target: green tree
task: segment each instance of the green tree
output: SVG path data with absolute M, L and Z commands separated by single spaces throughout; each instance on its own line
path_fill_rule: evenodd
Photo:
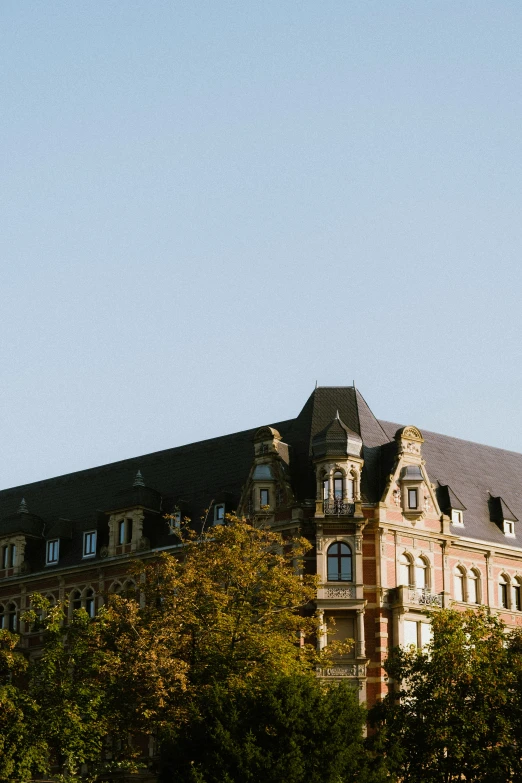
M 24 679 L 27 671 L 27 663 L 23 655 L 15 650 L 20 637 L 5 630 L 0 630 L 0 781 L 29 780 L 33 772 L 46 772 L 46 745 L 35 729 L 38 721 L 38 705 L 28 694 Z
M 324 659 L 318 656 L 312 643 L 318 622 L 311 607 L 316 588 L 316 578 L 303 576 L 303 556 L 311 544 L 303 539 L 289 538 L 231 516 L 226 522 L 198 535 L 187 527 L 180 531 L 178 552 L 134 564 L 138 589 L 135 595 L 113 596 L 92 621 L 83 609 L 68 615 L 67 605 L 50 606 L 42 597 L 33 596 L 33 610 L 25 618 L 33 623 L 41 611 L 45 644 L 41 658 L 32 666 L 29 691 L 38 708 L 37 734 L 46 740 L 47 764 L 58 769 L 64 780 L 77 781 L 85 764 L 93 780 L 113 769 L 133 769 L 151 734 L 159 746 L 170 743 L 182 723 L 192 720 L 204 703 L 203 694 L 217 684 L 234 692 L 251 682 L 259 689 L 275 677 L 311 674 Z M 337 651 L 348 650 L 346 645 L 338 644 Z
M 362 781 L 364 777 L 363 727 L 367 712 L 359 704 L 356 692 L 346 683 L 328 687 L 312 675 L 293 674 L 257 683 L 250 681 L 242 688 L 228 688 L 216 683 L 202 692 L 201 703 L 191 719 L 182 726 L 164 757 L 160 781 L 186 783 L 280 783 L 283 779 L 287 783 L 334 783 Z
M 475 783 L 500 783 L 521 779 L 520 736 L 515 722 L 520 720 L 520 711 L 516 704 L 517 667 L 520 684 L 520 666 L 512 638 L 501 621 L 484 610 L 460 612 L 453 610 L 444 610 L 432 615 L 433 640 L 426 650 L 395 649 L 388 659 L 386 669 L 395 686 L 381 704 L 372 710 L 371 717 L 377 729 L 374 745 L 385 753 L 390 773 L 405 783 L 447 783 L 464 780 Z

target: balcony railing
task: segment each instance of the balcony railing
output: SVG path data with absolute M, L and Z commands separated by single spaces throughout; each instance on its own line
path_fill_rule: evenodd
M 418 588 L 414 586 L 400 586 L 389 591 L 389 599 L 390 603 L 394 604 L 398 603 L 403 604 L 415 605 L 427 607 L 442 607 L 442 595 L 434 593 L 428 588 Z
M 325 500 L 323 503 L 323 511 L 325 515 L 349 516 L 353 516 L 355 512 L 355 503 L 346 501 L 341 499 L 334 498 L 334 499 Z

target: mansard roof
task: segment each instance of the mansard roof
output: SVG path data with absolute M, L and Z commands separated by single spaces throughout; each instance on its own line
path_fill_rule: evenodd
M 106 525 L 108 512 L 128 505 L 138 498 L 146 508 L 163 513 L 177 506 L 196 522 L 213 500 L 226 497 L 230 510 L 236 507 L 253 463 L 255 435 L 260 425 L 249 430 L 157 452 L 70 474 L 0 491 L 0 536 L 9 534 L 15 526 L 21 498 L 25 497 L 28 507 L 38 522 L 38 535 L 66 535 Z M 396 459 L 398 444 L 393 438 L 400 425 L 377 420 L 358 390 L 353 387 L 320 387 L 315 389 L 296 418 L 268 425 L 279 432 L 290 451 L 290 475 L 294 494 L 298 502 L 315 498 L 315 480 L 312 459 L 312 442 L 315 435 L 325 430 L 338 414 L 345 427 L 362 438 L 364 466 L 361 481 L 363 502 L 378 502 Z M 429 477 L 433 483 L 448 487 L 464 508 L 464 529 L 453 528 L 455 534 L 510 546 L 522 546 L 522 537 L 507 542 L 503 533 L 489 516 L 488 497 L 500 497 L 518 519 L 522 519 L 522 454 L 511 452 L 422 430 L 424 440 L 422 451 Z M 167 526 L 159 523 L 160 532 L 153 546 L 170 545 Z M 137 470 L 143 474 L 144 485 L 134 486 Z M 71 561 L 78 555 L 73 545 L 71 549 Z

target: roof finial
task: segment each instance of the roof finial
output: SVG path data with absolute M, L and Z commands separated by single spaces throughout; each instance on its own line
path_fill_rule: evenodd
M 315 385 L 315 389 L 317 389 L 318 385 L 318 381 L 316 379 Z
M 145 486 L 144 480 L 142 474 L 140 470 L 138 470 L 135 477 L 133 484 L 134 487 Z
M 340 420 L 339 410 L 337 409 L 336 413 L 336 417 L 335 417 L 336 419 Z
M 22 498 L 20 505 L 18 509 L 18 513 L 29 513 L 29 511 L 25 498 Z

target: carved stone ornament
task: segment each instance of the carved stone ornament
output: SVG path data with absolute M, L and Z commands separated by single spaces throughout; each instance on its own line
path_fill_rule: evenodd
M 393 491 L 393 499 L 397 507 L 401 507 L 402 502 L 401 499 L 401 491 L 399 487 L 397 486 Z
M 21 564 L 20 568 L 20 572 L 23 574 L 27 574 L 31 571 L 31 567 L 29 562 L 25 559 Z
M 138 540 L 137 545 L 137 549 L 138 551 L 142 551 L 146 550 L 150 548 L 150 542 L 148 538 L 143 536 Z
M 338 587 L 330 587 L 325 590 L 327 600 L 328 599 L 350 599 L 355 598 L 355 588 L 353 587 L 342 588 Z
M 416 427 L 410 425 L 403 428 L 401 434 L 401 438 L 421 442 L 424 440 L 421 433 Z
M 107 546 L 102 546 L 99 553 L 100 557 L 100 558 L 104 558 L 108 557 L 109 553 L 109 550 Z

